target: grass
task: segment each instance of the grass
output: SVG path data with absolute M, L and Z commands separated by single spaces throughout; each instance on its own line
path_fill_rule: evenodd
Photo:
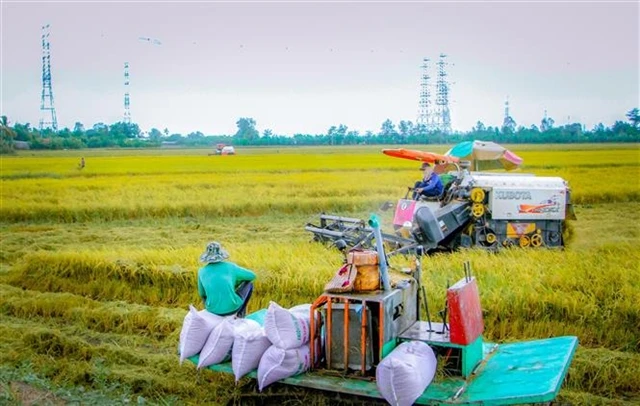
M 23 404 L 26 395 L 40 397 L 43 404 L 60 402 L 100 404 L 148 403 L 155 404 L 257 404 L 265 402 L 300 404 L 335 404 L 337 400 L 309 391 L 277 387 L 260 396 L 249 379 L 234 387 L 233 378 L 178 363 L 176 352 L 179 330 L 189 303 L 200 305 L 194 285 L 199 253 L 209 240 L 220 240 L 238 263 L 259 274 L 249 311 L 266 307 L 271 299 L 286 307 L 313 301 L 341 262 L 339 252 L 311 242 L 303 226 L 322 210 L 365 218 L 383 202 L 401 197 L 418 175 L 414 162 L 391 159 L 379 153 L 381 146 L 241 149 L 236 157 L 208 157 L 205 150 L 130 151 L 120 150 L 22 152 L 16 157 L 0 159 L 0 317 L 0 403 Z M 470 260 L 481 290 L 487 339 L 505 341 L 576 334 L 581 342 L 558 401 L 576 404 L 632 404 L 640 400 L 640 269 L 640 228 L 640 158 L 638 144 L 609 145 L 519 146 L 512 148 L 525 158 L 525 172 L 566 178 L 570 184 L 578 218 L 573 224 L 574 237 L 568 249 L 560 251 L 510 249 L 494 255 L 474 250 L 425 258 L 424 282 L 433 308 L 442 307 L 446 283 L 461 278 L 463 261 Z M 75 168 L 82 153 L 88 161 L 82 173 Z M 395 258 L 394 267 L 406 266 L 408 260 Z M 433 146 L 435 152 L 445 152 L 446 146 Z

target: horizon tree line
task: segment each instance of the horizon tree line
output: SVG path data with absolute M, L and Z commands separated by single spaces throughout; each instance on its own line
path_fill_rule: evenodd
M 87 130 L 81 122 L 76 122 L 73 129 L 65 128 L 55 131 L 47 128 L 41 132 L 27 123 L 15 123 L 12 127 L 6 116 L 2 116 L 0 122 L 0 154 L 13 153 L 16 148 L 43 149 L 120 148 L 156 148 L 166 144 L 188 147 L 207 147 L 222 143 L 244 146 L 295 145 L 421 144 L 448 144 L 477 139 L 502 143 L 575 143 L 608 142 L 640 142 L 640 109 L 634 108 L 626 112 L 627 122 L 619 120 L 609 126 L 599 123 L 589 131 L 581 123 L 573 123 L 557 126 L 552 118 L 544 116 L 539 126 L 533 125 L 529 127 L 518 126 L 513 119 L 501 127 L 486 126 L 479 120 L 470 131 L 447 133 L 427 130 L 426 126 L 406 120 L 400 120 L 396 126 L 390 119 L 383 120 L 379 132 L 368 131 L 362 134 L 356 130 L 350 130 L 346 124 L 333 125 L 323 134 L 308 134 L 278 135 L 266 128 L 261 135 L 256 128 L 256 121 L 249 117 L 241 117 L 236 121 L 237 131 L 232 135 L 206 135 L 199 131 L 186 134 L 172 133 L 165 127 L 162 131 L 154 127 L 144 136 L 137 123 L 118 122 L 108 125 L 99 121 Z

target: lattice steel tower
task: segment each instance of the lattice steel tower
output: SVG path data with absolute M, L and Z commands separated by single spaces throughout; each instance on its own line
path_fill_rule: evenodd
M 505 126 L 507 125 L 510 118 L 509 109 L 509 99 L 507 95 L 505 102 L 504 113 L 503 126 Z
M 450 85 L 446 78 L 448 76 L 445 68 L 448 64 L 445 59 L 448 56 L 444 54 L 440 54 L 440 58 L 437 64 L 436 98 L 436 105 L 433 117 L 434 121 L 434 128 L 446 134 L 451 133 L 451 125 L 449 103 L 449 91 Z
M 427 129 L 431 129 L 433 122 L 431 115 L 431 91 L 430 86 L 429 63 L 430 59 L 424 57 L 422 67 L 422 75 L 420 87 L 420 94 L 417 124 L 421 125 L 425 125 Z
M 53 131 L 57 131 L 57 121 L 54 103 L 54 98 L 52 88 L 52 83 L 50 61 L 50 44 L 49 40 L 50 30 L 49 32 L 50 25 L 42 26 L 42 82 L 41 105 L 41 116 L 39 126 L 41 131 L 45 128 L 51 127 Z
M 509 98 L 508 95 L 505 101 L 504 114 L 502 129 L 505 130 L 515 131 L 516 125 L 515 121 L 510 115 Z
M 131 122 L 130 101 L 129 88 L 129 66 L 128 62 L 124 62 L 124 84 L 125 88 L 124 99 L 124 115 L 123 122 L 126 124 L 130 124 Z

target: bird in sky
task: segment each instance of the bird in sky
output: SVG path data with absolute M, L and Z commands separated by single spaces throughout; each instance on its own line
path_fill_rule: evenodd
M 148 37 L 139 37 L 139 40 L 148 42 L 154 45 L 162 45 L 161 41 Z

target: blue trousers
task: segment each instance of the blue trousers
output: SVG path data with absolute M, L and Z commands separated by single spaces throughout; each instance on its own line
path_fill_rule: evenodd
M 237 310 L 239 311 L 233 312 L 239 317 L 244 317 L 246 313 L 246 309 L 249 301 L 251 297 L 253 290 L 253 283 L 245 281 L 239 284 L 235 291 L 243 300 L 243 305 Z

